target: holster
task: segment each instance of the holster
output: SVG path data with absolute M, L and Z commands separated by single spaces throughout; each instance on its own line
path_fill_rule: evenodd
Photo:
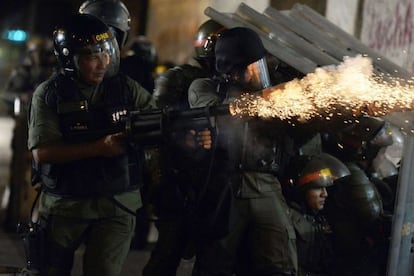
M 32 272 L 36 272 L 40 273 L 44 267 L 45 257 L 45 250 L 46 228 L 46 224 L 44 220 L 40 219 L 39 222 L 19 223 L 17 227 L 17 231 L 22 239 L 26 258 L 26 264 L 27 268 Z

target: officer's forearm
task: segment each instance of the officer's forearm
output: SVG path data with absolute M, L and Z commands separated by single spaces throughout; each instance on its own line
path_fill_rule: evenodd
M 73 161 L 88 158 L 100 156 L 101 152 L 100 153 L 99 147 L 96 142 L 89 142 L 91 143 L 73 144 L 57 144 L 39 147 L 32 150 L 33 156 L 36 162 L 43 163 L 61 163 Z

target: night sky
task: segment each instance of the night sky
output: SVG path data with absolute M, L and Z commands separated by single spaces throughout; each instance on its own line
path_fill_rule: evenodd
M 8 29 L 22 29 L 30 32 L 31 33 L 44 34 L 46 35 L 51 34 L 56 24 L 72 13 L 76 12 L 79 6 L 84 1 L 57 0 L 16 0 L 8 1 L 2 0 L 0 3 L 0 29 L 2 33 Z

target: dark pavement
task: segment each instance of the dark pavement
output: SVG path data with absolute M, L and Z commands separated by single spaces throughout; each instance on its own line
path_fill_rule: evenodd
M 14 123 L 12 118 L 5 116 L 0 116 L 0 197 L 1 201 L 0 218 L 2 220 L 0 223 L 0 275 L 20 275 L 16 274 L 4 273 L 4 267 L 24 267 L 25 261 L 23 246 L 22 242 L 17 234 L 12 231 L 7 231 L 3 225 L 4 216 L 7 204 L 9 191 L 8 187 L 9 179 L 9 166 L 11 154 L 10 144 Z M 131 249 L 123 269 L 122 276 L 128 276 L 133 275 L 137 276 L 141 275 L 142 269 L 150 255 L 150 245 L 147 249 L 139 250 L 135 249 Z M 192 261 L 183 260 L 178 270 L 177 276 L 182 276 L 191 275 L 192 265 Z M 82 247 L 76 252 L 76 256 L 72 276 L 81 275 L 81 269 Z M 147 240 L 154 242 L 157 235 L 156 230 L 152 229 Z

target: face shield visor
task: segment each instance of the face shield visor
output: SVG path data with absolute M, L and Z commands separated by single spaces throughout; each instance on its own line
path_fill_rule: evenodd
M 404 139 L 405 139 L 404 135 L 397 127 L 393 126 L 391 126 L 393 141 L 393 142 L 390 146 L 386 147 L 384 155 L 394 166 L 398 167 L 400 166 L 400 162 L 402 158 L 404 149 Z
M 393 144 L 393 133 L 389 123 L 385 122 L 384 121 L 384 125 L 380 129 L 373 139 L 370 142 L 371 144 L 376 145 L 381 147 L 385 146 L 389 146 Z
M 250 77 L 249 84 L 250 82 L 251 86 L 255 88 L 255 90 L 261 90 L 267 88 L 271 86 L 269 74 L 267 66 L 266 58 L 264 57 L 257 61 L 248 65 L 247 70 L 248 74 Z
M 107 39 L 102 40 L 94 44 L 92 44 L 79 48 L 74 57 L 76 71 L 80 73 L 79 62 L 79 57 L 90 57 L 92 56 L 97 59 L 104 64 L 106 72 L 105 73 L 105 77 L 112 77 L 116 75 L 119 71 L 120 57 L 120 53 L 118 45 L 116 39 L 111 37 Z
M 252 92 L 260 91 L 271 86 L 271 84 L 265 56 L 264 57 L 248 65 L 244 69 L 240 70 L 236 70 L 230 74 L 230 79 L 232 83 L 238 84 L 242 88 Z
M 378 178 L 382 179 L 394 176 L 398 174 L 398 167 L 389 160 L 387 159 L 386 152 L 386 148 L 382 148 L 379 152 L 375 158 L 372 163 L 372 167 L 373 173 L 377 175 Z

